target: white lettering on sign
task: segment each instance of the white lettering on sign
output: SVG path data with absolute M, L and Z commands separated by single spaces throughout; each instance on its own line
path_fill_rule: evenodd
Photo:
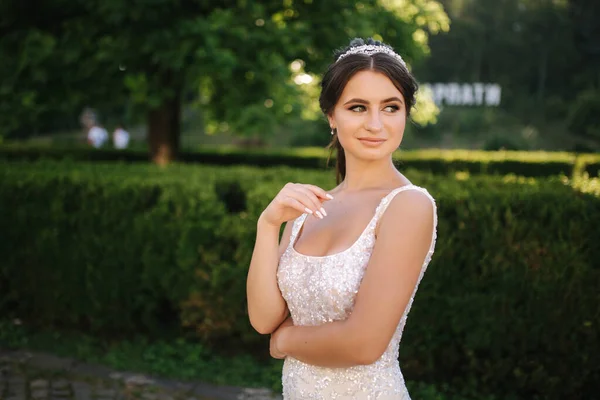
M 499 84 L 485 83 L 436 83 L 432 84 L 426 83 L 421 86 L 428 88 L 432 93 L 434 102 L 439 106 L 444 105 L 479 106 L 479 105 L 492 106 L 499 106 L 501 98 L 501 88 Z

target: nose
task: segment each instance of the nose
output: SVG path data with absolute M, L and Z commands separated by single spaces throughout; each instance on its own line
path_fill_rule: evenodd
M 383 126 L 382 123 L 378 110 L 373 110 L 373 111 L 369 113 L 365 122 L 365 128 L 369 131 L 374 132 L 376 133 L 381 131 Z

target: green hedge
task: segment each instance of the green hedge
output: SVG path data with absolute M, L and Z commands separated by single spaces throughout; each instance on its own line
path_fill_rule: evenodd
M 600 177 L 600 157 L 592 155 L 584 155 L 579 157 L 578 164 L 578 168 L 589 175 L 589 177 Z
M 247 319 L 245 301 L 245 278 L 253 245 L 256 218 L 279 188 L 287 181 L 311 182 L 328 188 L 333 185 L 333 173 L 285 168 L 257 169 L 252 168 L 175 165 L 163 169 L 146 165 L 41 162 L 37 163 L 0 163 L 0 255 L 0 312 L 32 324 L 82 330 L 100 335 L 160 334 L 164 331 L 195 332 L 205 339 L 239 349 L 265 345 L 265 339 L 252 332 Z M 475 387 L 486 393 L 514 393 L 524 399 L 585 399 L 595 397 L 600 368 L 593 354 L 600 354 L 598 331 L 600 272 L 600 199 L 581 193 L 557 180 L 460 176 L 460 180 L 407 171 L 414 183 L 427 187 L 437 200 L 440 219 L 436 254 L 422 283 L 406 329 L 400 356 L 406 379 L 437 383 L 446 382 L 453 387 Z
M 462 171 L 474 174 L 514 175 L 533 177 L 546 177 L 560 175 L 570 176 L 586 171 L 591 176 L 597 176 L 600 169 L 600 155 L 586 154 L 582 155 L 560 152 L 478 151 L 456 150 L 415 150 L 413 151 L 398 151 L 394 157 L 400 167 L 438 174 L 445 174 Z M 252 150 L 221 147 L 219 148 L 204 148 L 191 152 L 182 152 L 179 157 L 180 161 L 186 163 L 197 163 L 226 166 L 235 165 L 248 165 L 261 167 L 286 166 L 299 168 L 322 169 L 326 167 L 329 154 L 327 150 L 319 148 L 309 148 Z M 82 161 L 103 161 L 148 162 L 148 152 L 138 150 L 92 149 L 88 147 L 71 147 L 67 148 L 11 144 L 0 145 L 0 159 L 13 160 L 66 159 Z M 331 157 L 330 165 L 335 165 L 335 158 Z

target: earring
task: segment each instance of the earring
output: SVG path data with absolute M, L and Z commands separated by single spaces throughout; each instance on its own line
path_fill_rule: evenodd
M 331 133 L 332 137 L 336 132 L 336 129 L 334 128 L 331 129 Z

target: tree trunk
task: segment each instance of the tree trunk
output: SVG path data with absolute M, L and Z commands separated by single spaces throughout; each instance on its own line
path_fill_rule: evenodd
M 180 118 L 181 100 L 178 92 L 173 99 L 167 99 L 158 107 L 149 111 L 147 116 L 148 128 L 148 139 L 151 161 L 159 165 L 165 165 L 172 161 L 176 160 L 179 147 L 180 129 Z

